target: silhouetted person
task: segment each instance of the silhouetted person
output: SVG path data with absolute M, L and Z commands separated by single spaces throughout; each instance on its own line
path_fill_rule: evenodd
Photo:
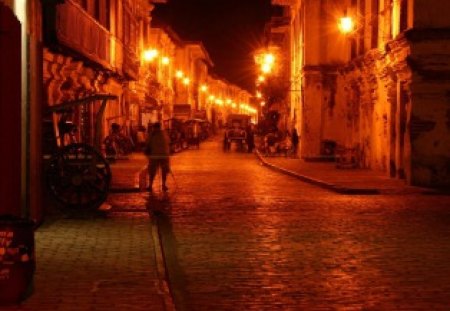
M 146 142 L 145 153 L 148 157 L 149 161 L 148 170 L 149 168 L 150 184 L 150 191 L 152 191 L 152 187 L 154 179 L 156 175 L 158 168 L 161 168 L 162 183 L 162 187 L 163 191 L 167 191 L 168 189 L 166 185 L 167 174 L 170 172 L 170 164 L 169 160 L 170 152 L 170 139 L 167 133 L 161 129 L 161 123 L 155 123 L 152 130 L 149 134 Z
M 250 154 L 253 150 L 255 146 L 254 137 L 254 131 L 252 126 L 250 124 L 247 128 L 246 133 L 247 139 L 248 151 Z

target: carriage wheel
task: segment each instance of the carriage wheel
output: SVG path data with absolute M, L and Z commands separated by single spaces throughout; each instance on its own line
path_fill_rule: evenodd
M 77 208 L 97 207 L 106 200 L 111 180 L 111 173 L 109 165 L 105 158 L 94 148 L 86 144 L 79 143 L 66 146 L 52 156 L 49 167 L 47 171 L 47 184 L 53 196 L 66 207 Z

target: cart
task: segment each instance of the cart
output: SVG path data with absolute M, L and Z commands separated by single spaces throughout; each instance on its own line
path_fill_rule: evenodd
M 250 116 L 241 114 L 232 114 L 228 116 L 227 121 L 226 128 L 224 134 L 223 147 L 224 151 L 230 151 L 232 143 L 236 143 L 238 151 L 243 151 L 245 146 L 247 150 L 248 148 L 247 133 L 247 129 L 250 124 Z
M 106 199 L 111 181 L 111 170 L 108 162 L 101 152 L 101 135 L 103 115 L 108 101 L 117 99 L 115 95 L 103 94 L 97 94 L 80 99 L 66 102 L 58 105 L 49 107 L 47 111 L 52 117 L 52 123 L 55 136 L 55 151 L 50 155 L 46 173 L 47 186 L 53 197 L 65 207 L 76 208 L 98 208 Z M 74 128 L 74 121 L 70 122 L 68 117 L 76 112 L 81 115 L 81 121 L 86 114 L 89 110 L 95 117 L 95 128 L 90 144 L 84 129 L 78 134 Z M 98 101 L 102 103 L 95 113 L 95 105 Z M 80 142 L 76 141 L 76 136 L 80 136 Z

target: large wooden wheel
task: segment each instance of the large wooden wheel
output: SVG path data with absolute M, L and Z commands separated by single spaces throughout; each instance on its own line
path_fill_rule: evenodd
M 47 173 L 47 183 L 51 193 L 60 202 L 66 207 L 77 208 L 95 208 L 105 201 L 109 190 L 111 179 L 111 173 L 109 165 L 105 158 L 93 147 L 89 145 L 81 143 L 76 143 L 64 147 L 52 156 Z

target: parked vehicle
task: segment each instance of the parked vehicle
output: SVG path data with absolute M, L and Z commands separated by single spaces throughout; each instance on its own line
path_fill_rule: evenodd
M 224 134 L 224 139 L 223 143 L 224 151 L 228 151 L 231 150 L 232 143 L 235 143 L 237 145 L 237 149 L 241 151 L 248 148 L 247 133 L 247 129 L 250 125 L 250 120 L 251 120 L 250 116 L 242 114 L 230 114 L 227 119 L 226 126 Z
M 130 137 L 122 133 L 122 127 L 116 123 L 112 123 L 110 133 L 104 140 L 106 155 L 108 159 L 116 159 L 122 156 L 125 156 L 131 153 L 134 149 L 134 143 Z
M 46 179 L 49 192 L 62 204 L 66 207 L 77 208 L 96 208 L 105 201 L 109 190 L 111 179 L 111 171 L 108 161 L 101 152 L 101 131 L 103 116 L 108 100 L 117 100 L 116 96 L 105 94 L 98 94 L 48 107 L 47 112 L 52 121 L 44 123 L 44 139 L 45 143 L 44 150 L 44 158 L 47 162 Z M 101 101 L 101 105 L 95 117 L 95 132 L 91 142 L 85 131 L 81 130 L 78 134 L 78 129 L 68 117 L 80 106 L 93 104 L 97 101 Z M 50 134 L 53 128 L 53 135 Z
M 179 152 L 187 148 L 187 142 L 185 132 L 185 126 L 183 121 L 175 118 L 171 118 L 163 121 L 163 128 L 168 131 L 170 139 L 170 145 L 171 153 Z

